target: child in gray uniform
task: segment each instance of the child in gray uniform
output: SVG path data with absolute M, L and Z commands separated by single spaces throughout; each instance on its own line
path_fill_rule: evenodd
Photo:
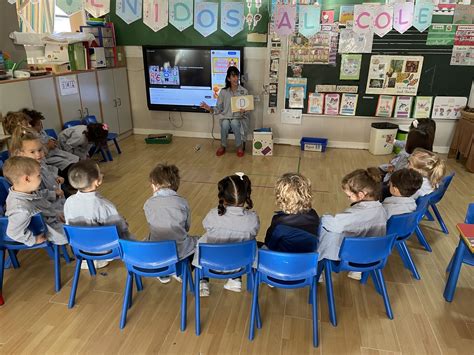
M 174 165 L 158 164 L 149 174 L 153 195 L 144 203 L 144 211 L 150 229 L 150 233 L 148 239 L 152 241 L 171 240 L 175 240 L 177 248 L 178 258 L 181 260 L 187 258 L 192 260 L 197 242 L 197 238 L 188 235 L 191 223 L 191 215 L 188 203 L 185 199 L 177 194 L 180 182 L 179 169 Z M 171 280 L 168 276 L 159 278 L 162 283 L 167 283 Z M 180 278 L 174 276 L 179 282 Z
M 425 149 L 417 148 L 412 154 L 409 159 L 409 167 L 417 171 L 422 175 L 423 179 L 422 185 L 418 191 L 412 196 L 415 200 L 419 197 L 429 194 L 439 187 L 439 185 L 445 174 L 446 170 L 446 162 L 436 154 Z
M 403 168 L 405 169 L 398 170 L 393 173 L 390 179 L 389 185 L 391 196 L 384 199 L 382 203 L 385 210 L 386 210 L 388 220 L 391 216 L 414 212 L 417 207 L 416 202 L 412 195 L 421 187 L 423 179 L 420 173 L 412 169 Z
M 113 203 L 103 197 L 97 192 L 97 188 L 102 184 L 103 176 L 100 172 L 99 165 L 94 160 L 83 160 L 73 165 L 69 170 L 69 180 L 72 186 L 79 191 L 75 194 L 70 196 L 66 201 L 64 208 L 64 215 L 67 224 L 77 226 L 105 226 L 116 225 L 120 238 L 130 239 L 131 237 L 128 229 L 128 225 L 124 218 L 120 215 Z M 107 265 L 109 261 L 95 260 L 96 269 Z M 81 268 L 87 269 L 87 263 L 83 261 Z
M 259 219 L 255 211 L 250 211 L 254 205 L 251 199 L 251 182 L 249 178 L 241 172 L 234 175 L 228 176 L 218 182 L 218 207 L 211 209 L 203 221 L 203 226 L 206 231 L 204 235 L 198 240 L 198 243 L 232 243 L 250 240 L 254 240 L 259 230 L 260 224 Z M 241 278 L 229 279 L 224 286 L 225 289 L 236 292 L 241 292 Z M 200 293 L 201 297 L 209 296 L 209 289 L 208 280 L 204 279 L 200 285 Z M 193 263 L 198 268 L 198 256 L 196 252 Z
M 380 174 L 378 168 L 370 168 L 366 169 L 358 169 L 346 175 L 342 181 L 342 188 L 352 205 L 343 212 L 333 216 L 329 215 L 322 216 L 320 230 L 320 243 L 318 246 L 319 260 L 326 259 L 335 260 L 339 260 L 339 251 L 344 237 L 359 237 L 382 236 L 386 235 L 386 229 L 387 215 L 381 203 L 378 201 L 381 189 L 380 184 Z M 349 272 L 349 277 L 360 280 L 360 273 L 353 272 Z
M 61 149 L 78 156 L 82 160 L 88 158 L 89 151 L 92 145 L 98 146 L 102 146 L 106 144 L 108 129 L 106 125 L 98 123 L 86 125 L 78 125 L 67 128 L 60 133 L 58 137 L 59 145 Z
M 26 157 L 16 156 L 8 159 L 3 166 L 3 171 L 4 175 L 13 185 L 10 189 L 6 202 L 6 215 L 8 219 L 7 235 L 16 241 L 24 244 L 30 246 L 41 243 L 47 240 L 58 245 L 62 245 L 67 244 L 67 239 L 63 231 L 63 226 L 61 222 L 63 216 L 57 212 L 49 202 L 41 196 L 36 193 L 41 183 L 40 165 L 36 160 Z M 42 214 L 47 226 L 46 233 L 35 236 L 28 228 L 33 216 L 38 213 Z

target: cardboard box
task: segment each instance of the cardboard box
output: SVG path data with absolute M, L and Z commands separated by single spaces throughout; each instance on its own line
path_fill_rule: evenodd
M 253 150 L 251 154 L 261 156 L 273 156 L 273 137 L 272 133 L 271 128 L 260 128 L 262 129 L 257 129 L 253 131 Z
M 63 44 L 51 44 L 47 43 L 45 47 L 45 56 L 47 61 L 50 62 L 65 62 L 69 61 L 68 45 L 67 43 Z

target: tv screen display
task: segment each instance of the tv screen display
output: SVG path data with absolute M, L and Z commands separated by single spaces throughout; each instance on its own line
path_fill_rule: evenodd
M 242 73 L 243 63 L 243 48 L 221 47 L 209 47 L 205 48 L 199 47 L 188 48 L 168 47 L 144 46 L 143 51 L 148 109 L 153 110 L 164 110 L 206 112 L 198 106 L 203 102 L 215 107 L 220 89 L 224 87 L 227 70 L 229 66 L 236 66 Z

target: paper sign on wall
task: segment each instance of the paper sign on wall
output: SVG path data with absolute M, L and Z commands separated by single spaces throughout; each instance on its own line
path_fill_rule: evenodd
M 353 28 L 354 32 L 359 33 L 373 33 L 373 23 L 374 13 L 375 9 L 374 6 L 368 5 L 354 5 L 354 24 Z
M 402 34 L 408 30 L 412 26 L 413 22 L 413 18 L 414 6 L 413 2 L 406 2 L 402 3 L 394 3 L 394 9 L 393 28 L 397 31 Z
M 71 15 L 83 9 L 83 2 L 79 0 L 56 0 L 56 6 L 66 13 L 67 15 Z
M 244 3 L 226 2 L 221 2 L 221 29 L 225 32 L 230 36 L 233 37 L 244 29 Z
M 380 5 L 375 8 L 374 13 L 374 32 L 380 37 L 384 36 L 392 29 L 393 17 L 393 5 Z
M 419 31 L 422 32 L 429 28 L 432 22 L 432 17 L 434 8 L 434 4 L 430 2 L 417 1 L 415 5 L 415 10 L 413 22 L 413 26 Z
M 197 2 L 197 0 L 195 4 L 194 23 L 194 27 L 196 31 L 200 33 L 204 37 L 206 37 L 213 33 L 217 31 L 218 15 L 218 4 L 210 2 Z
M 60 91 L 61 96 L 66 96 L 76 94 L 78 93 L 78 86 L 77 79 L 76 75 L 70 75 L 68 76 L 59 76 L 58 79 Z
M 282 109 L 281 112 L 281 122 L 282 124 L 286 124 L 301 125 L 302 119 L 302 110 L 300 109 Z
M 294 5 L 282 5 L 278 4 L 276 14 L 274 22 L 274 29 L 275 33 L 282 36 L 286 36 L 292 34 L 295 28 L 296 8 Z
M 142 18 L 142 0 L 116 0 L 116 15 L 122 19 L 125 23 L 129 24 Z
M 193 0 L 169 0 L 169 23 L 182 32 L 184 30 L 189 27 L 193 24 Z
M 110 0 L 84 0 L 84 9 L 94 17 L 100 17 L 105 15 L 109 13 L 110 11 Z M 67 0 L 66 0 L 65 2 L 71 2 Z M 80 1 L 75 0 L 79 3 Z
M 160 30 L 168 25 L 168 0 L 143 0 L 143 23 L 149 27 L 155 32 Z
M 320 20 L 321 14 L 321 10 L 320 6 L 312 5 L 299 5 L 299 33 L 308 38 L 311 37 L 320 31 L 321 27 Z

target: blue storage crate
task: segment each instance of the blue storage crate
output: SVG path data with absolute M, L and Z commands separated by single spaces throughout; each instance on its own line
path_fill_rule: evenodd
M 301 146 L 301 150 L 308 151 L 312 151 L 325 152 L 327 145 L 328 141 L 329 140 L 325 138 L 307 137 L 302 137 L 302 138 L 300 142 Z

